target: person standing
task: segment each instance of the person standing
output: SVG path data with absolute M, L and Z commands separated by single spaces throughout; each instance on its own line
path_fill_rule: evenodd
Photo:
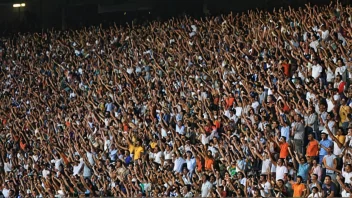
M 305 121 L 306 127 L 307 132 L 314 132 L 315 135 L 316 133 L 316 137 L 317 139 L 318 125 L 318 117 L 313 107 L 309 105 L 307 113 L 305 117 Z
M 287 159 L 285 158 L 289 155 L 289 151 L 287 151 L 291 148 L 289 148 L 289 144 L 286 141 L 286 137 L 282 136 L 279 139 L 279 141 L 276 140 L 275 142 L 276 142 L 280 149 L 279 158 L 283 159 Z
M 294 138 L 295 151 L 300 154 L 303 154 L 303 144 L 305 129 L 305 127 L 302 120 L 300 115 L 295 115 L 294 119 L 295 119 L 294 125 L 292 131 L 292 135 Z
M 326 175 L 328 175 L 330 176 L 332 180 L 334 180 L 336 179 L 336 175 L 335 171 L 337 167 L 337 162 L 336 157 L 332 152 L 333 147 L 331 146 L 327 148 L 327 153 L 324 157 L 323 159 L 323 163 L 326 169 Z
M 209 197 L 211 193 L 211 190 L 213 186 L 211 182 L 209 181 L 209 177 L 208 175 L 204 175 L 202 176 L 202 180 L 203 184 L 202 182 L 201 193 L 201 197 Z
M 312 160 L 314 159 L 318 159 L 319 151 L 319 142 L 315 139 L 314 138 L 313 134 L 309 134 L 308 137 L 309 142 L 308 143 L 306 151 L 306 156 Z
M 308 176 L 310 167 L 310 165 L 304 157 L 299 157 L 296 152 L 295 154 L 295 158 L 297 161 L 299 165 L 298 172 L 297 174 L 300 175 L 301 181 L 302 182 L 304 183 L 305 182 L 308 180 Z
M 331 140 L 327 139 L 328 133 L 324 130 L 323 132 L 322 130 L 321 136 L 322 140 L 319 143 L 319 149 L 320 147 L 319 154 L 319 164 L 322 164 L 324 156 L 327 155 L 327 151 L 329 147 L 333 146 L 333 144 Z

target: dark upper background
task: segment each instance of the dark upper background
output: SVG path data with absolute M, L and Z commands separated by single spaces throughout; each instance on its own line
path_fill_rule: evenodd
M 326 4 L 331 0 L 0 0 L 0 35 L 9 34 L 19 31 L 40 31 L 44 29 L 53 27 L 58 29 L 73 28 L 90 25 L 95 25 L 101 23 L 105 25 L 115 21 L 118 24 L 124 24 L 133 20 L 138 19 L 136 22 L 152 20 L 153 19 L 165 19 L 171 16 L 177 16 L 183 13 L 187 13 L 196 17 L 203 16 L 206 10 L 213 15 L 219 13 L 226 13 L 230 11 L 239 12 L 256 8 L 272 10 L 273 7 L 279 7 L 291 5 L 293 7 L 304 6 L 304 3 L 310 2 L 313 4 Z M 13 8 L 13 3 L 26 3 L 26 7 L 22 8 Z M 349 3 L 350 0 L 342 0 L 343 3 Z

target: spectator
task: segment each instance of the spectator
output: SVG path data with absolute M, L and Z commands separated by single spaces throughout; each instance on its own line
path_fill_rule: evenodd
M 319 153 L 319 163 L 321 164 L 323 161 L 324 156 L 327 155 L 328 149 L 329 148 L 333 146 L 331 140 L 327 139 L 328 135 L 329 134 L 325 131 L 324 130 L 321 134 L 321 141 L 319 143 L 320 150 Z
M 325 176 L 324 184 L 322 185 L 323 195 L 325 197 L 334 197 L 338 195 L 337 188 L 335 184 L 336 183 L 333 183 L 330 176 L 328 175 Z
M 352 154 L 351 103 L 352 90 L 350 85 L 351 71 L 351 8 L 336 2 L 326 6 L 312 6 L 308 4 L 299 9 L 277 9 L 271 12 L 250 10 L 245 13 L 221 15 L 198 20 L 188 16 L 142 24 L 136 23 L 110 27 L 94 26 L 68 31 L 45 30 L 41 33 L 21 33 L 8 37 L 3 37 L 0 43 L 0 121 L 0 190 L 5 197 L 78 197 L 83 196 L 142 197 L 236 197 L 333 197 L 350 195 Z
M 313 134 L 311 133 L 309 134 L 308 135 L 308 142 L 309 140 L 306 151 L 306 156 L 311 159 L 309 160 L 320 159 L 318 158 L 319 154 L 319 142 L 315 139 L 314 138 Z

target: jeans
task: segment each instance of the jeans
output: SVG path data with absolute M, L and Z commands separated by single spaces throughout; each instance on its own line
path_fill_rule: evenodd
M 319 155 L 319 164 L 322 164 L 323 160 L 323 159 L 325 155 Z

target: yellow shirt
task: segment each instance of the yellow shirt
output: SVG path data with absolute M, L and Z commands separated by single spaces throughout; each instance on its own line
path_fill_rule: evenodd
M 141 153 L 145 152 L 144 151 L 143 147 L 139 146 L 138 147 L 134 147 L 134 157 L 133 155 L 134 159 L 135 160 L 136 160 L 140 158 L 141 157 Z
M 351 111 L 350 107 L 346 105 L 344 105 L 340 107 L 340 111 L 339 114 L 341 119 L 341 123 L 348 122 L 347 116 Z
M 338 139 L 341 144 L 344 144 L 345 142 L 345 136 L 343 135 L 336 135 L 335 137 Z
M 141 153 L 145 152 L 144 151 L 143 147 L 139 146 L 135 146 L 132 144 L 129 145 L 129 150 L 132 155 L 133 153 L 133 159 L 136 160 L 140 158 L 141 154 Z
M 151 142 L 150 145 L 153 150 L 157 145 L 157 142 Z

